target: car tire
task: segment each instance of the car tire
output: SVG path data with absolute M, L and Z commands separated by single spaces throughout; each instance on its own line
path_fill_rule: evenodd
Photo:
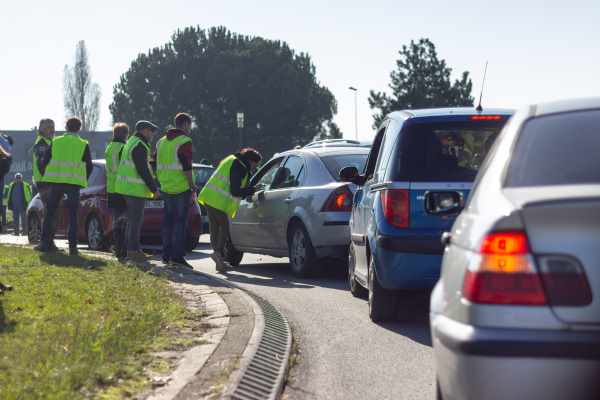
M 293 274 L 299 277 L 307 277 L 312 274 L 316 261 L 316 254 L 308 233 L 303 225 L 297 222 L 291 227 L 288 240 L 288 248 L 290 265 Z
M 396 315 L 397 305 L 397 295 L 395 291 L 386 289 L 381 286 L 376 275 L 374 257 L 371 257 L 369 268 L 369 293 L 368 297 L 369 313 L 370 319 L 374 322 L 386 322 L 394 319 Z
M 351 293 L 354 297 L 361 298 L 367 298 L 368 291 L 356 280 L 354 273 L 356 262 L 355 251 L 354 247 L 351 243 L 349 247 L 348 258 L 348 277 L 349 289 Z
M 187 235 L 186 239 L 185 248 L 185 252 L 188 253 L 192 252 L 197 246 L 200 238 L 199 235 Z
M 88 244 L 89 249 L 96 251 L 102 251 L 107 249 L 107 240 L 103 230 L 102 225 L 99 218 L 95 215 L 91 215 L 88 219 L 86 226 L 86 236 Z
M 42 227 L 40 218 L 35 214 L 30 214 L 28 222 L 28 242 L 31 244 L 38 244 L 41 239 L 41 235 Z
M 228 238 L 224 250 L 224 255 L 223 259 L 231 265 L 235 267 L 239 266 L 242 260 L 244 253 L 236 249 L 232 243 L 230 238 Z

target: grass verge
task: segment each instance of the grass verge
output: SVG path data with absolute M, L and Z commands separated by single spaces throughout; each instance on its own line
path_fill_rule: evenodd
M 189 316 L 182 302 L 169 287 L 165 280 L 113 262 L 80 257 L 69 257 L 63 254 L 40 255 L 29 249 L 16 247 L 0 246 L 0 281 L 15 288 L 0 298 L 0 399 L 42 399 L 120 398 L 139 392 L 150 384 L 143 371 L 151 368 L 158 361 L 149 354 L 169 347 L 174 343 L 168 337 L 180 326 L 184 326 Z

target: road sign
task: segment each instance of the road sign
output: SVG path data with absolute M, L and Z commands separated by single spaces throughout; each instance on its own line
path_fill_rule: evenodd
M 238 112 L 237 115 L 237 127 L 241 129 L 244 128 L 244 120 L 245 116 L 243 112 Z

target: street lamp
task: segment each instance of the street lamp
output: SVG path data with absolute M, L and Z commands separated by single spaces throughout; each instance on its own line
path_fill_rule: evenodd
M 355 137 L 357 141 L 358 139 L 358 134 L 357 107 L 357 95 L 358 89 L 352 86 L 351 85 L 348 89 L 354 92 L 355 120 Z
M 244 137 L 243 132 L 245 121 L 245 114 L 242 112 L 238 112 L 236 116 L 237 126 L 238 130 L 239 128 L 239 133 L 240 147 L 241 149 L 244 145 Z

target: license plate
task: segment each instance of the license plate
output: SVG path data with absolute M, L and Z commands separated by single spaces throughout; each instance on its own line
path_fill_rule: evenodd
M 158 208 L 162 208 L 164 207 L 163 202 L 162 200 L 157 200 L 151 201 L 153 200 L 147 200 L 145 204 L 145 208 L 154 209 Z

